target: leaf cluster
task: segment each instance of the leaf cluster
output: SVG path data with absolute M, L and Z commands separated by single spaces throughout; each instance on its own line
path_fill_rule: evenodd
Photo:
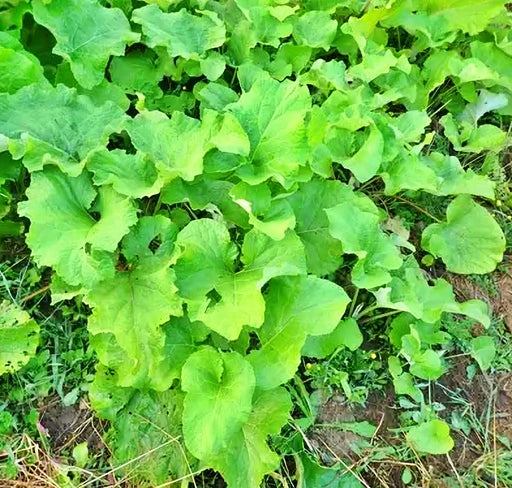
M 430 278 L 418 262 L 427 251 L 451 271 L 462 274 L 491 272 L 502 259 L 506 238 L 484 203 L 494 201 L 495 183 L 476 164 L 481 152 L 498 153 L 508 142 L 507 130 L 488 115 L 499 115 L 498 122 L 510 116 L 512 89 L 510 16 L 501 0 L 414 1 L 309 0 L 302 2 L 282 0 L 36 0 L 11 2 L 0 10 L 0 189 L 0 232 L 12 232 L 12 222 L 27 223 L 26 241 L 37 264 L 53 269 L 52 296 L 54 303 L 78 296 L 91 308 L 87 329 L 99 362 L 89 395 L 98 415 L 111 421 L 115 432 L 112 461 L 121 464 L 146 452 L 138 476 L 156 486 L 172 478 L 186 479 L 198 467 L 218 470 L 230 487 L 254 487 L 279 466 L 279 456 L 267 443 L 288 421 L 293 402 L 284 386 L 296 373 L 303 357 L 324 358 L 339 348 L 358 349 L 364 337 L 363 321 L 377 310 L 402 312 L 391 325 L 390 341 L 400 352 L 388 362 L 397 392 L 421 399 L 410 378 L 435 379 L 444 371 L 438 353 L 429 346 L 442 342 L 439 323 L 444 313 L 462 314 L 489 326 L 488 306 L 476 300 L 458 303 L 448 281 Z M 413 199 L 420 193 L 444 198 L 448 209 L 413 239 L 405 229 L 391 224 L 385 203 L 403 194 Z M 19 365 L 34 346 L 19 339 L 25 329 L 38 329 L 22 311 L 3 304 L 7 311 L 0 333 Z M 410 436 L 411 442 L 424 433 L 445 434 L 441 420 L 431 420 Z M 434 105 L 443 95 L 450 100 L 440 108 Z M 488 354 L 475 352 L 483 366 Z

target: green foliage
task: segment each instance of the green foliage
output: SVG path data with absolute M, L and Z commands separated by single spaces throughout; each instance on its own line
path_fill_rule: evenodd
M 407 439 L 416 450 L 421 453 L 438 454 L 444 454 L 450 451 L 453 447 L 454 443 L 449 434 L 449 426 L 443 421 L 436 419 L 420 424 L 411 428 L 407 434 Z
M 318 384 L 323 374 L 352 401 L 363 401 L 372 382 L 381 386 L 386 363 L 377 356 L 384 350 L 395 390 L 428 410 L 417 380 L 434 381 L 445 372 L 443 350 L 449 338 L 442 328 L 443 313 L 464 315 L 489 327 L 488 306 L 479 300 L 457 301 L 448 281 L 428 276 L 423 250 L 442 260 L 450 272 L 490 273 L 502 259 L 506 244 L 503 234 L 487 207 L 495 197 L 495 182 L 473 153 L 497 153 L 509 143 L 507 130 L 512 92 L 510 18 L 501 0 L 430 1 L 421 6 L 409 0 L 385 2 L 260 0 L 122 1 L 34 0 L 7 5 L 0 14 L 0 234 L 24 234 L 36 265 L 50 268 L 53 303 L 73 298 L 86 304 L 89 341 L 99 362 L 88 395 L 99 416 L 111 420 L 112 463 L 120 467 L 145 453 L 133 477 L 156 486 L 210 468 L 219 471 L 230 487 L 259 487 L 266 475 L 279 469 L 280 455 L 275 439 L 291 416 L 292 402 L 285 386 L 300 369 L 302 356 L 324 361 L 309 366 L 308 373 Z M 2 302 L 4 320 L 0 332 L 0 373 L 14 371 L 3 363 L 22 365 L 37 351 L 37 325 L 20 307 Z M 446 453 L 452 446 L 447 424 L 426 414 L 407 433 L 408 442 L 419 452 Z M 359 486 L 355 480 L 302 458 L 304 486 Z M 429 219 L 408 231 L 390 210 L 405 201 Z M 361 349 L 370 325 L 390 315 L 395 315 L 388 330 L 376 334 L 384 343 L 375 353 Z M 486 336 L 473 339 L 470 352 L 483 370 L 490 367 L 496 349 Z M 76 460 L 85 464 L 88 452 L 77 449 Z M 423 201 L 440 202 L 436 210 L 422 208 Z
M 483 274 L 493 271 L 502 258 L 505 248 L 505 238 L 499 226 L 488 212 L 468 197 L 460 195 L 447 207 L 447 223 L 433 224 L 423 231 L 422 247 L 436 256 L 440 256 L 446 264 L 448 270 L 456 273 L 467 274 Z
M 15 305 L 5 301 L 0 301 L 0 375 L 9 372 L 14 372 L 24 366 L 35 353 L 39 342 L 39 326 L 27 313 Z

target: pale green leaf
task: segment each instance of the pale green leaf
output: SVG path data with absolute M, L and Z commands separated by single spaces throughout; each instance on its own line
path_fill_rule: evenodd
M 293 25 L 293 36 L 299 45 L 305 45 L 314 48 L 322 48 L 326 51 L 329 50 L 331 44 L 336 34 L 338 24 L 326 11 L 310 11 L 305 13 L 296 19 Z
M 249 363 L 237 353 L 220 353 L 211 348 L 205 348 L 192 355 L 184 365 L 182 378 L 183 388 L 187 393 L 184 406 L 183 429 L 186 444 L 188 448 L 204 465 L 212 467 L 220 472 L 230 487 L 246 486 L 255 487 L 259 486 L 265 474 L 277 468 L 279 464 L 279 456 L 270 450 L 267 444 L 267 435 L 277 434 L 288 419 L 291 403 L 288 393 L 283 389 L 275 389 L 268 391 L 255 390 L 255 380 L 253 371 Z
M 484 371 L 488 370 L 491 366 L 494 359 L 496 355 L 496 348 L 494 338 L 489 336 L 478 336 L 480 337 L 473 338 L 471 342 L 471 349 L 470 353 L 472 357 L 476 360 L 482 370 Z
M 468 195 L 460 195 L 451 202 L 447 209 L 447 222 L 432 224 L 425 229 L 422 236 L 422 247 L 435 256 L 443 259 L 449 271 L 462 274 L 482 274 L 492 272 L 502 259 L 505 248 L 505 238 L 499 226 L 490 214 L 481 206 L 476 203 Z
M 261 343 L 261 348 L 250 353 L 249 360 L 254 368 L 258 387 L 272 389 L 292 378 L 300 362 L 300 353 L 308 335 L 323 335 L 332 332 L 338 323 L 350 300 L 342 288 L 329 281 L 310 276 L 306 277 L 284 278 L 274 279 L 270 284 L 266 299 L 267 305 L 264 324 L 258 332 Z
M 220 53 L 214 52 L 210 52 L 206 57 L 200 60 L 200 64 L 201 70 L 208 80 L 214 81 L 220 78 L 224 71 L 226 66 L 225 58 Z
M 354 155 L 347 159 L 341 159 L 337 161 L 344 167 L 350 170 L 360 182 L 364 182 L 375 176 L 381 164 L 384 147 L 384 140 L 380 131 L 375 125 L 371 125 L 368 136 L 362 145 Z
M 133 11 L 132 20 L 136 23 L 142 25 L 142 31 L 149 47 L 161 46 L 166 48 L 171 57 L 181 56 L 186 59 L 196 59 L 208 50 L 221 46 L 225 40 L 225 27 L 216 14 L 211 11 L 203 11 L 201 16 L 190 14 L 186 9 L 182 9 L 178 12 L 164 13 L 155 5 L 149 5 Z
M 206 151 L 204 136 L 201 130 L 201 124 L 199 120 L 189 117 L 182 112 L 175 112 L 170 120 L 163 112 L 154 111 L 145 111 L 130 121 L 126 129 L 130 135 L 134 146 L 153 160 L 162 179 L 166 182 L 170 181 L 178 176 L 189 181 L 203 172 L 203 158 Z
M 461 303 L 456 302 L 452 287 L 448 282 L 442 279 L 435 280 L 434 284 L 430 285 L 414 258 L 408 257 L 399 270 L 392 272 L 393 277 L 389 285 L 373 292 L 377 299 L 378 306 L 408 312 L 417 318 L 429 323 L 437 322 L 441 317 L 443 311 L 453 313 L 466 315 L 479 321 L 487 328 L 490 323 L 489 311 L 486 304 L 479 300 L 470 300 Z
M 512 91 L 512 73 L 511 56 L 506 53 L 497 47 L 494 42 L 489 42 L 485 43 L 480 41 L 475 40 L 470 45 L 472 55 L 479 60 L 489 69 L 496 73 L 499 76 L 491 78 L 501 85 Z
M 72 455 L 77 467 L 84 468 L 90 461 L 88 445 L 87 441 L 83 441 L 75 446 L 72 451 Z
M 44 76 L 43 71 L 38 59 L 30 53 L 24 50 L 22 44 L 6 33 L 0 33 L 0 92 L 5 93 L 13 93 L 22 87 L 34 83 L 49 84 Z
M 239 0 L 234 1 L 243 13 L 245 18 L 249 20 L 245 25 L 239 24 L 244 27 L 243 32 L 246 28 L 250 31 L 254 44 L 258 42 L 261 44 L 270 45 L 274 47 L 278 47 L 280 43 L 280 39 L 287 37 L 292 33 L 292 24 L 289 17 L 281 21 L 269 7 L 267 1 Z M 247 44 L 247 39 L 244 35 L 239 35 L 240 39 L 237 39 L 238 43 Z M 252 42 L 248 45 L 251 47 Z
M 450 435 L 450 430 L 447 423 L 439 419 L 435 419 L 415 426 L 411 427 L 406 436 L 407 441 L 413 446 L 415 450 L 421 453 L 436 454 L 446 454 L 453 448 L 454 442 Z
M 354 351 L 360 347 L 363 341 L 363 336 L 355 319 L 350 318 L 341 321 L 331 333 L 325 335 L 315 336 L 308 336 L 302 350 L 302 355 L 317 358 L 324 358 L 328 356 L 341 346 L 347 347 L 349 350 Z
M 27 237 L 27 242 L 32 250 L 34 259 L 41 266 L 52 266 L 68 284 L 92 287 L 103 278 L 113 277 L 114 271 L 113 251 L 117 248 L 118 243 L 136 221 L 135 209 L 128 199 L 119 195 L 109 186 L 101 187 L 98 196 L 97 209 L 102 217 L 97 222 L 90 213 L 93 209 L 91 205 L 97 194 L 86 172 L 75 178 L 71 178 L 55 168 L 48 168 L 41 172 L 32 173 L 31 184 L 27 191 L 28 201 L 19 204 L 19 213 L 32 221 Z
M 241 260 L 244 265 L 244 272 L 258 276 L 258 283 L 262 286 L 271 279 L 278 276 L 307 275 L 304 247 L 301 241 L 295 233 L 291 230 L 287 231 L 283 239 L 278 241 L 274 240 L 265 234 L 253 230 L 246 234 L 243 242 Z
M 104 71 L 110 56 L 124 54 L 126 44 L 131 44 L 139 40 L 139 35 L 131 31 L 129 23 L 123 12 L 116 8 L 107 9 L 95 0 L 53 0 L 49 3 L 42 0 L 34 0 L 32 4 L 34 17 L 37 22 L 49 29 L 55 37 L 57 42 L 53 51 L 69 61 L 74 75 L 78 82 L 85 88 L 91 88 L 101 82 L 104 77 Z
M 249 219 L 249 223 L 256 229 L 262 232 L 275 240 L 279 240 L 283 239 L 287 230 L 295 227 L 296 220 L 293 210 L 288 201 L 281 198 L 277 198 L 271 199 L 270 192 L 266 186 L 262 186 L 263 194 L 258 190 L 262 185 L 255 186 L 251 186 L 241 182 L 234 187 L 230 193 L 235 203 L 239 205 L 248 213 Z
M 416 355 L 411 358 L 409 372 L 415 376 L 429 381 L 438 379 L 446 371 L 441 359 L 439 353 L 431 349 L 427 349 L 426 351 Z
M 241 430 L 231 440 L 226 451 L 222 451 L 215 459 L 215 466 L 221 473 L 230 487 L 246 486 L 255 487 L 260 486 L 264 475 L 279 468 L 280 456 L 268 447 L 267 440 L 268 435 L 277 435 L 289 419 L 289 415 L 292 405 L 288 392 L 282 388 L 277 388 L 272 390 L 264 391 L 256 390 L 253 399 L 253 405 L 251 413 L 247 421 Z M 230 461 L 236 459 L 236 464 Z
M 211 110 L 205 110 L 203 113 L 203 131 L 207 133 L 206 137 L 209 139 L 209 143 L 223 152 L 237 154 L 243 156 L 248 156 L 250 151 L 250 143 L 247 135 L 237 119 L 233 115 L 229 113 L 220 114 Z
M 386 50 L 377 54 L 366 54 L 363 58 L 362 62 L 349 68 L 347 71 L 347 75 L 354 78 L 361 79 L 363 82 L 368 83 L 372 81 L 379 76 L 389 72 L 391 68 L 397 65 L 398 59 L 393 54 L 391 50 L 387 49 Z
M 241 179 L 251 184 L 257 184 L 271 178 L 285 185 L 298 173 L 300 166 L 305 165 L 309 153 L 306 141 L 304 119 L 310 105 L 310 98 L 307 88 L 298 84 L 287 81 L 280 83 L 271 79 L 258 79 L 249 91 L 242 94 L 238 102 L 227 106 L 226 110 L 234 114 L 249 137 L 250 143 L 249 164 L 243 166 L 237 171 Z
M 165 63 L 162 59 L 157 57 L 155 53 L 148 49 L 143 52 L 139 50 L 128 52 L 123 56 L 114 57 L 109 66 L 109 70 L 111 81 L 115 84 L 121 87 L 125 91 L 132 94 L 139 92 L 150 98 L 159 98 L 164 94 L 158 84 L 164 76 L 166 67 Z
M 214 288 L 219 279 L 234 273 L 234 261 L 238 254 L 236 247 L 231 241 L 229 233 L 225 225 L 220 222 L 208 219 L 201 219 L 190 222 L 179 234 L 177 240 L 177 246 L 181 249 L 181 253 L 174 267 L 177 278 L 177 285 L 180 291 L 180 295 L 187 299 L 194 299 L 201 298 Z
M 378 209 L 366 195 L 347 191 L 345 200 L 334 207 L 325 210 L 329 221 L 329 230 L 332 236 L 341 241 L 344 253 L 355 254 L 359 259 L 352 271 L 352 281 L 360 288 L 372 288 L 383 285 L 391 280 L 390 270 L 400 268 L 402 261 L 399 250 L 393 243 L 392 239 L 381 230 L 379 224 L 381 218 Z
M 39 325 L 31 318 L 29 314 L 16 305 L 7 301 L 3 300 L 0 303 L 0 375 L 7 373 L 12 373 L 18 370 L 28 362 L 30 358 L 34 355 L 39 344 Z
M 190 465 L 193 460 L 182 444 L 181 435 L 181 418 L 183 410 L 183 394 L 177 390 L 168 390 L 160 393 L 149 391 L 136 391 L 127 404 L 116 416 L 113 422 L 113 427 L 116 433 L 113 437 L 109 447 L 112 451 L 112 462 L 116 471 L 121 475 L 129 476 L 133 482 L 143 484 L 149 483 L 154 486 L 184 477 L 190 474 Z M 133 459 L 137 459 L 137 469 L 133 471 Z
M 126 112 L 130 105 L 130 101 L 121 87 L 104 79 L 97 85 L 90 89 L 85 88 L 77 82 L 71 70 L 69 63 L 63 62 L 57 66 L 55 77 L 55 84 L 63 84 L 71 88 L 75 88 L 79 95 L 84 95 L 90 99 L 96 106 L 100 107 L 108 102 L 112 102 Z
M 236 435 L 248 420 L 251 412 L 253 395 L 255 387 L 255 378 L 251 365 L 240 355 L 234 352 L 220 353 L 212 348 L 207 347 L 191 355 L 183 367 L 182 376 L 182 388 L 187 394 L 185 399 L 183 417 L 183 431 L 186 444 L 191 453 L 208 465 L 226 448 L 232 437 Z
M 484 30 L 490 20 L 503 10 L 503 2 L 499 0 L 432 0 L 424 4 L 418 4 L 410 0 L 397 2 L 390 8 L 380 14 L 385 19 L 381 22 L 387 27 L 400 27 L 420 37 L 419 50 L 428 47 L 435 47 L 454 40 L 458 31 L 474 35 Z
M 179 178 L 175 179 L 163 188 L 162 193 L 162 202 L 171 205 L 181 202 L 188 202 L 193 210 L 205 210 L 214 215 L 221 215 L 227 222 L 232 223 L 242 228 L 249 228 L 248 215 L 240 206 L 233 202 L 230 193 L 234 185 L 227 181 L 214 179 L 203 177 L 196 177 L 193 182 L 185 182 Z M 205 158 L 205 165 L 208 163 Z
M 91 150 L 102 147 L 107 143 L 109 135 L 120 128 L 124 117 L 122 109 L 110 102 L 97 106 L 87 97 L 76 94 L 75 90 L 59 85 L 54 89 L 35 84 L 22 88 L 12 95 L 0 94 L 0 133 L 11 139 L 8 147 L 16 160 L 24 155 L 24 164 L 29 171 L 41 170 L 45 164 L 57 164 L 64 172 L 77 177 L 82 171 L 84 160 Z
M 122 240 L 122 253 L 130 267 L 136 266 L 150 272 L 157 271 L 162 269 L 168 267 L 172 259 L 174 249 L 174 245 L 178 231 L 177 226 L 167 218 L 162 215 L 156 215 L 154 216 L 144 216 L 139 219 L 134 227 L 131 228 L 130 233 Z M 155 249 L 153 242 L 158 243 L 158 247 Z
M 237 101 L 238 97 L 237 93 L 230 88 L 219 83 L 207 83 L 205 86 L 194 92 L 201 103 L 201 106 L 204 107 L 216 110 L 221 111 L 228 105 Z
M 329 234 L 329 222 L 324 210 L 342 202 L 347 188 L 337 181 L 314 180 L 300 186 L 298 191 L 288 198 L 296 217 L 296 231 L 303 243 L 305 248 L 308 271 L 316 275 L 321 276 L 334 272 L 342 263 L 342 247 L 340 241 Z
M 119 193 L 130 197 L 139 198 L 154 195 L 159 191 L 162 184 L 158 177 L 157 172 L 153 163 L 148 156 L 141 155 L 140 153 L 132 154 L 128 154 L 124 151 L 117 149 L 110 151 L 102 149 L 92 153 L 88 156 L 86 165 L 87 169 L 94 174 L 93 180 L 96 185 L 110 185 Z
M 207 219 L 190 222 L 178 235 L 177 243 L 182 251 L 175 266 L 180 293 L 188 303 L 189 314 L 193 320 L 200 320 L 213 330 L 230 340 L 234 340 L 238 337 L 243 326 L 259 327 L 263 323 L 265 306 L 261 290 L 264 284 L 274 276 L 290 274 L 304 274 L 305 270 L 303 249 L 296 235 L 291 231 L 280 241 L 275 241 L 254 231 L 248 233 L 244 242 L 242 260 L 246 265 L 243 269 L 235 273 L 234 261 L 238 254 L 226 228 L 222 223 Z M 217 301 L 210 294 L 213 289 L 219 297 Z
M 181 299 L 177 295 L 177 289 L 174 284 L 174 272 L 167 268 L 151 273 L 143 269 L 135 268 L 132 272 L 119 272 L 111 279 L 103 281 L 88 293 L 85 300 L 93 310 L 88 323 L 88 328 L 91 334 L 112 334 L 125 355 L 123 368 L 131 367 L 120 372 L 119 386 L 151 387 L 162 391 L 170 386 L 173 378 L 160 376 L 160 362 L 165 359 L 164 347 L 165 335 L 161 325 L 168 321 L 171 315 L 178 316 L 182 315 Z M 99 354 L 100 361 L 112 367 L 112 359 L 107 351 L 106 358 Z M 112 341 L 112 337 L 103 335 L 100 339 Z
M 118 386 L 119 377 L 118 373 L 100 363 L 97 366 L 94 380 L 88 385 L 88 397 L 95 412 L 99 418 L 114 421 L 118 412 L 124 407 L 131 397 L 134 389 Z
M 399 359 L 395 356 L 389 356 L 388 361 L 388 367 L 393 379 L 393 386 L 397 395 L 408 395 L 417 402 L 423 402 L 423 395 L 420 389 L 415 385 L 413 376 L 407 372 L 403 372 Z

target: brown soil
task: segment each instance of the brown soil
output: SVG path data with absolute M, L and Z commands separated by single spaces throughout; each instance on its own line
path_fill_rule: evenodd
M 68 448 L 72 448 L 79 443 L 87 441 L 89 449 L 96 451 L 101 450 L 104 446 L 101 437 L 104 427 L 100 421 L 95 418 L 88 404 L 82 400 L 78 404 L 71 406 L 63 406 L 59 398 L 54 398 L 40 408 L 40 429 L 42 433 L 47 435 L 54 451 L 58 453 Z
M 507 326 L 512 334 L 512 268 L 508 268 L 507 272 L 495 272 L 490 278 L 498 291 L 495 297 L 486 290 L 480 287 L 468 278 L 464 276 L 447 274 L 445 277 L 452 285 L 458 299 L 463 300 L 477 298 L 486 301 L 490 306 L 494 313 L 501 318 Z

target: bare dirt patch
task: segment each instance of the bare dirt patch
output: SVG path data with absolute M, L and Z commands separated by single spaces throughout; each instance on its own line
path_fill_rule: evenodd
M 89 449 L 96 451 L 101 450 L 104 446 L 101 436 L 105 426 L 95 417 L 88 404 L 82 400 L 78 404 L 71 406 L 63 406 L 59 398 L 54 398 L 40 408 L 40 428 L 48 437 L 51 445 L 57 453 L 83 442 L 87 441 Z

